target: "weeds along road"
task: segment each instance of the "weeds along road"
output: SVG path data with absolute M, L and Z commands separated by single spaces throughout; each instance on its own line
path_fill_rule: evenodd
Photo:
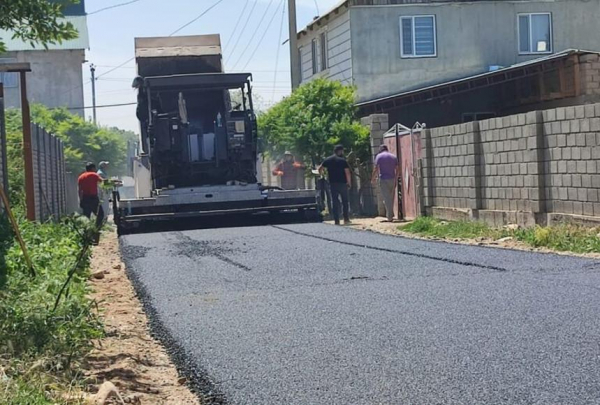
M 320 224 L 299 224 L 128 235 L 122 238 L 122 250 L 132 278 L 145 300 L 157 332 L 167 343 L 183 369 L 206 396 L 206 403 L 262 404 L 600 404 L 600 262 L 577 258 L 412 240 Z

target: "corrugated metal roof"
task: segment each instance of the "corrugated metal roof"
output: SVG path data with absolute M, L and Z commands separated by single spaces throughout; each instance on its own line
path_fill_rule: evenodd
M 220 37 L 217 33 L 210 35 L 185 36 L 171 37 L 157 37 L 135 38 L 135 54 L 136 58 L 160 57 L 175 56 L 192 56 L 221 55 Z
M 568 49 L 561 52 L 554 54 L 523 62 L 495 70 L 473 75 L 458 79 L 439 83 L 434 85 L 419 88 L 380 98 L 375 99 L 362 102 L 355 104 L 359 107 L 382 102 L 418 93 L 435 89 L 439 87 L 453 85 L 481 78 L 488 76 L 492 76 L 504 73 L 513 70 L 541 63 L 551 60 L 565 58 L 573 55 L 600 54 L 600 52 L 574 49 Z
M 89 49 L 89 37 L 87 25 L 87 16 L 66 16 L 64 19 L 69 22 L 71 22 L 79 34 L 78 38 L 60 43 L 47 45 L 48 50 L 62 50 L 85 49 Z M 33 48 L 30 44 L 18 39 L 12 39 L 12 32 L 3 30 L 0 30 L 0 37 L 6 45 L 8 51 L 45 50 L 44 46 L 40 44 L 36 44 Z

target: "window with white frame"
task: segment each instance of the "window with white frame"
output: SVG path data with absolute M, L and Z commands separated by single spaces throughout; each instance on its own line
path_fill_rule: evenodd
M 314 74 L 318 73 L 318 59 L 317 44 L 317 40 L 318 39 L 314 38 L 311 43 L 311 51 L 312 71 L 313 76 Z
M 530 13 L 528 14 L 518 14 L 518 21 L 519 45 L 519 54 L 552 53 L 552 18 L 550 13 Z
M 406 16 L 400 17 L 400 31 L 401 57 L 406 58 L 431 57 L 437 56 L 436 31 L 436 19 L 434 15 L 423 15 L 421 16 Z
M 320 35 L 320 51 L 321 71 L 322 71 L 326 70 L 329 66 L 328 65 L 328 52 L 327 33 L 323 31 Z

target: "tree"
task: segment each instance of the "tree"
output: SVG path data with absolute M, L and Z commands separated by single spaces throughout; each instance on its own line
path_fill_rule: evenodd
M 126 136 L 131 136 L 125 131 L 116 130 L 112 128 L 106 128 L 97 126 L 70 112 L 64 108 L 49 109 L 43 105 L 35 104 L 31 109 L 33 121 L 61 139 L 65 147 L 65 155 L 67 170 L 77 173 L 83 170 L 86 162 L 93 162 L 97 164 L 101 161 L 110 161 L 110 175 L 120 175 L 126 173 L 126 164 L 127 142 Z
M 86 162 L 93 162 L 97 164 L 101 161 L 110 161 L 109 175 L 123 175 L 127 173 L 127 140 L 133 140 L 138 137 L 133 133 L 115 128 L 99 127 L 70 112 L 66 108 L 50 109 L 38 104 L 33 104 L 31 108 L 32 120 L 63 141 L 67 171 L 78 173 L 83 171 Z M 11 200 L 18 204 L 22 202 L 22 195 L 24 191 L 21 119 L 20 110 L 8 109 L 6 116 L 7 142 Z
M 355 103 L 356 96 L 355 89 L 350 86 L 345 86 L 336 81 L 317 79 L 306 84 L 297 89 L 292 95 L 284 99 L 259 117 L 259 133 L 266 145 L 269 154 L 275 158 L 281 156 L 285 150 L 290 150 L 306 162 L 316 164 L 322 161 L 326 156 L 331 155 L 333 147 L 337 144 L 341 144 L 345 146 L 354 161 L 366 162 L 370 157 L 369 146 L 369 131 L 355 119 L 356 108 Z
M 72 2 L 68 0 L 58 1 L 51 2 L 47 0 L 2 0 L 0 3 L 0 29 L 6 30 L 13 33 L 12 38 L 17 38 L 29 43 L 34 46 L 38 43 L 46 48 L 48 44 L 60 43 L 64 40 L 68 40 L 77 38 L 78 34 L 75 28 L 70 22 L 62 21 L 64 7 Z M 6 52 L 6 45 L 0 37 L 0 53 Z

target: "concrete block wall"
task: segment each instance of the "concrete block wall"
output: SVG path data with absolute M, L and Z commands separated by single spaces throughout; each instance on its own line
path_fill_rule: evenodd
M 580 56 L 579 60 L 580 66 L 581 90 L 581 93 L 588 96 L 596 96 L 600 95 L 600 55 L 596 54 L 588 54 Z
M 544 147 L 543 160 L 545 176 L 545 194 L 547 211 L 552 214 L 561 214 L 596 217 L 600 217 L 600 201 L 599 197 L 600 185 L 600 104 L 596 104 L 543 111 L 544 123 L 543 127 L 544 135 Z
M 564 107 L 427 130 L 424 134 L 422 166 L 422 200 L 426 213 L 450 219 L 457 217 L 479 219 L 494 225 L 517 223 L 523 225 L 544 224 L 571 219 L 581 221 L 588 219 L 592 222 L 600 221 L 600 103 L 570 107 Z
M 477 201 L 475 178 L 475 169 L 476 165 L 474 143 L 474 129 L 479 123 L 471 123 L 431 129 L 424 131 L 422 138 L 423 142 L 422 159 L 422 188 L 426 202 L 424 206 L 440 206 L 461 209 L 477 209 Z

